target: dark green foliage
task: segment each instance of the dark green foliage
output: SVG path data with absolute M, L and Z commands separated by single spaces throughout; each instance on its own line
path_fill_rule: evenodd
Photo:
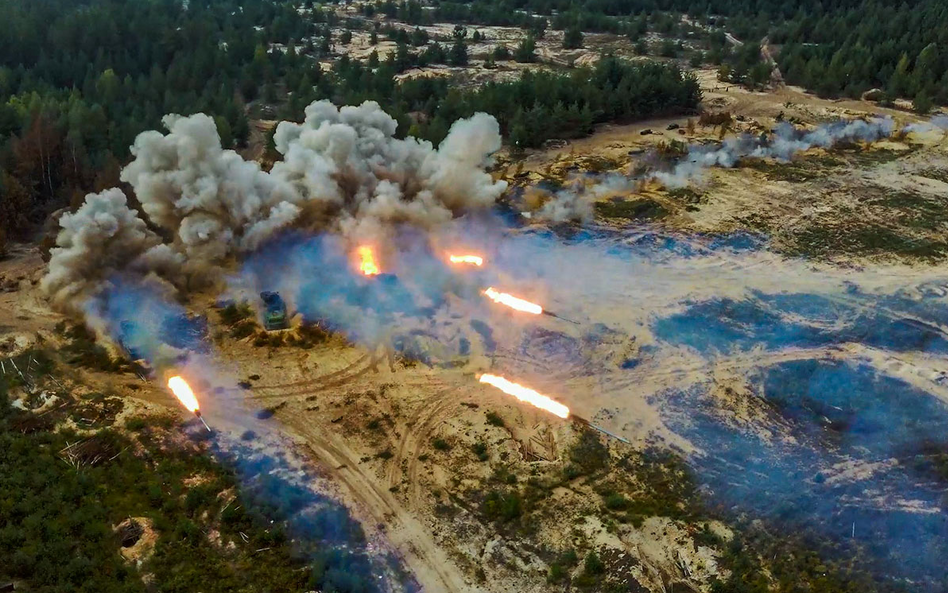
M 699 531 L 693 534 L 693 538 L 696 544 L 700 546 L 705 546 L 715 548 L 719 548 L 724 545 L 724 540 L 718 535 L 712 531 L 706 522 Z
M 515 61 L 525 63 L 531 63 L 536 61 L 535 49 L 536 45 L 533 37 L 529 35 L 522 40 L 513 53 L 513 57 Z
M 563 48 L 568 49 L 574 49 L 581 48 L 583 44 L 583 35 L 581 30 L 577 24 L 566 29 L 563 40 Z
M 27 433 L 12 429 L 30 414 L 14 410 L 9 404 L 4 383 L 0 380 L 0 477 L 0 570 L 6 578 L 22 579 L 30 591 L 123 592 L 146 591 L 140 572 L 119 555 L 122 537 L 111 528 L 130 517 L 149 517 L 159 538 L 153 556 L 141 569 L 153 575 L 157 586 L 164 591 L 305 591 L 304 565 L 292 559 L 287 545 L 268 535 L 269 522 L 244 513 L 241 520 L 226 521 L 219 527 L 222 539 L 237 543 L 233 552 L 212 545 L 206 540 L 207 520 L 213 520 L 227 502 L 216 494 L 234 485 L 232 477 L 206 455 L 188 445 L 175 445 L 165 429 L 143 418 L 135 422 L 140 449 L 127 437 L 105 429 L 90 437 L 64 431 L 40 430 Z M 203 475 L 202 484 L 187 488 L 182 482 L 192 475 Z M 254 555 L 254 550 L 271 545 L 265 556 Z M 234 518 L 238 505 L 230 505 L 228 513 Z M 237 531 L 243 531 L 251 541 L 245 544 Z
M 606 569 L 604 564 L 595 551 L 590 551 L 585 558 L 582 571 L 573 582 L 577 587 L 584 588 L 590 588 L 595 586 L 602 582 Z
M 557 583 L 565 581 L 569 574 L 569 570 L 578 564 L 578 557 L 575 550 L 571 549 L 559 555 L 550 565 L 547 579 L 549 583 Z
M 614 511 L 621 511 L 627 509 L 629 506 L 629 500 L 619 493 L 612 493 L 604 498 L 604 504 L 607 509 Z
M 437 450 L 442 451 L 446 451 L 451 449 L 451 445 L 441 438 L 437 438 L 432 441 L 432 446 Z
M 246 303 L 236 304 L 232 303 L 220 310 L 219 314 L 221 322 L 227 326 L 232 326 L 241 321 L 251 318 L 253 315 L 253 309 Z
M 515 490 L 504 491 L 502 490 L 491 490 L 485 497 L 481 509 L 485 517 L 490 520 L 495 520 L 503 522 L 509 522 L 519 518 L 523 512 L 523 502 L 520 494 Z
M 503 428 L 505 425 L 503 419 L 497 414 L 493 412 L 487 412 L 486 417 L 487 423 L 492 426 Z
M 569 457 L 573 464 L 586 474 L 592 474 L 607 468 L 610 462 L 610 456 L 608 448 L 602 441 L 599 434 L 590 429 L 582 430 L 578 438 L 569 449 Z
M 472 450 L 479 461 L 483 462 L 487 461 L 489 457 L 487 453 L 487 449 L 486 444 L 482 443 L 477 443 L 472 446 Z
M 69 341 L 60 349 L 60 353 L 68 364 L 74 365 L 97 371 L 110 372 L 122 372 L 129 369 L 127 362 L 112 356 L 106 348 L 96 342 L 94 334 L 82 325 L 75 325 L 65 332 L 65 336 Z
M 668 214 L 667 210 L 659 203 L 646 197 L 633 200 L 627 200 L 617 199 L 600 202 L 595 202 L 595 209 L 597 214 L 606 218 L 620 218 L 632 220 L 641 219 L 650 220 L 654 220 L 662 218 Z

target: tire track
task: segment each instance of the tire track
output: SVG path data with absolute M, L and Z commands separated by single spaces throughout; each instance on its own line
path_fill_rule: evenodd
M 433 593 L 456 593 L 479 592 L 480 588 L 467 583 L 464 577 L 442 549 L 431 539 L 426 528 L 399 503 L 393 494 L 380 487 L 372 477 L 366 475 L 359 466 L 359 456 L 352 452 L 341 438 L 323 427 L 308 426 L 298 418 L 281 416 L 281 420 L 303 437 L 309 450 L 326 468 L 330 478 L 347 492 L 347 499 L 354 502 L 360 510 L 370 515 L 375 524 L 383 527 L 386 539 L 401 555 L 406 564 L 425 591 Z

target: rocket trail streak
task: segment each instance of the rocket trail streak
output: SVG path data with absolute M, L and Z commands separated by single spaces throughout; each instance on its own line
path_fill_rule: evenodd
M 475 255 L 450 255 L 449 259 L 451 263 L 461 263 L 474 265 L 479 267 L 483 265 L 483 258 Z
M 490 374 L 482 374 L 479 379 L 480 382 L 489 384 L 514 397 L 521 401 L 525 402 L 565 419 L 570 415 L 568 407 L 547 397 L 533 390 L 498 376 Z
M 168 381 L 168 386 L 176 397 L 187 410 L 199 415 L 199 404 L 196 397 L 188 383 L 180 376 L 173 376 Z
M 193 391 L 185 379 L 180 376 L 173 376 L 168 381 L 168 386 L 176 397 L 182 404 L 187 409 L 193 413 L 202 423 L 209 432 L 212 432 L 203 417 L 200 410 L 198 401 Z
M 493 287 L 488 287 L 484 292 L 485 295 L 496 303 L 502 304 L 516 310 L 533 314 L 539 314 L 543 313 L 543 308 L 539 305 L 519 298 L 509 294 L 496 291 Z

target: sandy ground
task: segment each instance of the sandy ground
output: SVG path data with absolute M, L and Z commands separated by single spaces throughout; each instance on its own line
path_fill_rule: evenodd
M 654 350 L 653 322 L 698 301 L 793 291 L 817 295 L 842 306 L 875 307 L 852 295 L 852 285 L 872 296 L 906 291 L 942 303 L 948 298 L 948 279 L 942 267 L 911 261 L 883 261 L 846 257 L 844 262 L 789 259 L 770 250 L 733 251 L 710 248 L 709 238 L 689 233 L 768 229 L 779 248 L 780 228 L 810 218 L 845 221 L 847 216 L 886 216 L 877 210 L 853 211 L 852 189 L 869 186 L 941 196 L 948 184 L 920 173 L 934 165 L 948 167 L 939 138 L 930 138 L 902 158 L 851 163 L 802 182 L 773 181 L 754 169 L 714 170 L 700 184 L 705 200 L 693 211 L 676 210 L 663 226 L 634 225 L 600 243 L 535 245 L 514 233 L 505 249 L 535 252 L 535 281 L 521 287 L 576 325 L 549 317 L 527 318 L 493 310 L 485 318 L 494 329 L 497 348 L 490 353 L 475 334 L 452 319 L 431 319 L 433 335 L 462 334 L 472 339 L 472 354 L 463 358 L 437 355 L 431 367 L 400 358 L 391 366 L 383 350 L 334 342 L 311 349 L 254 347 L 249 341 L 219 340 L 216 353 L 236 379 L 250 384 L 242 395 L 208 400 L 206 416 L 217 430 L 238 434 L 247 427 L 229 420 L 228 408 L 272 409 L 276 415 L 265 424 L 297 446 L 320 468 L 320 487 L 346 503 L 380 548 L 396 551 L 427 592 L 554 591 L 545 581 L 548 566 L 534 546 L 539 540 L 555 548 L 603 549 L 633 560 L 627 571 L 652 591 L 664 590 L 664 577 L 671 574 L 702 590 L 718 571 L 714 551 L 691 544 L 693 527 L 663 518 L 609 530 L 593 515 L 584 512 L 598 497 L 582 484 L 557 490 L 553 501 L 540 509 L 537 537 L 523 538 L 483 523 L 469 502 L 500 467 L 522 476 L 544 476 L 561 468 L 566 449 L 581 427 L 523 405 L 476 381 L 476 373 L 488 371 L 513 377 L 569 405 L 575 413 L 627 438 L 631 445 L 613 442 L 613 454 L 657 444 L 690 454 L 706 453 L 664 424 L 662 394 L 711 380 L 732 411 L 731 422 L 753 425 L 763 412 L 750 396 L 746 378 L 754 369 L 796 360 L 858 361 L 900 378 L 948 402 L 943 359 L 923 353 L 895 353 L 859 344 L 730 352 L 710 357 L 685 346 Z M 50 311 L 36 284 L 45 268 L 35 247 L 19 246 L 0 265 L 0 358 L 40 342 L 55 344 L 53 328 L 62 318 Z M 913 115 L 856 101 L 822 101 L 791 87 L 764 94 L 720 85 L 709 70 L 700 72 L 707 108 L 745 116 L 742 127 L 770 126 L 778 113 L 812 123 L 865 113 L 889 114 L 901 122 L 914 121 Z M 521 172 L 530 180 L 577 155 L 610 159 L 620 170 L 633 152 L 682 135 L 665 129 L 669 123 L 686 124 L 686 117 L 601 127 L 594 136 L 528 155 Z M 177 408 L 160 386 L 135 377 L 76 372 L 73 381 L 97 386 L 149 408 Z M 659 258 L 621 251 L 644 240 L 680 239 L 696 256 Z M 829 480 L 859 479 L 889 466 L 855 461 L 836 467 Z M 470 447 L 484 442 L 489 461 L 475 460 Z M 503 419 L 503 427 L 487 422 L 488 410 Z M 622 366 L 631 357 L 640 361 L 633 369 Z M 432 446 L 437 438 L 447 443 L 447 451 Z M 600 229 L 614 231 L 616 225 L 602 222 Z M 465 309 L 451 313 L 467 322 Z M 767 438 L 793 438 L 775 431 Z M 713 129 L 698 134 L 713 138 Z

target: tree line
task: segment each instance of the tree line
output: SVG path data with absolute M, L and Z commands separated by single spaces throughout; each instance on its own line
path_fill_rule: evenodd
M 86 193 L 118 185 L 121 167 L 130 157 L 127 149 L 140 131 L 160 128 L 163 114 L 205 112 L 214 116 L 225 147 L 245 147 L 250 135 L 250 117 L 301 119 L 306 104 L 325 97 L 339 104 L 374 99 L 399 120 L 399 135 L 411 133 L 438 143 L 456 118 L 484 110 L 497 116 L 514 146 L 533 148 L 549 138 L 587 134 L 595 122 L 642 117 L 697 107 L 700 96 L 697 83 L 674 66 L 626 64 L 609 57 L 594 69 L 579 69 L 566 75 L 530 74 L 517 81 L 464 90 L 451 87 L 448 82 L 425 79 L 396 83 L 394 75 L 418 64 L 467 62 L 468 30 L 459 26 L 445 46 L 430 41 L 420 28 L 413 34 L 347 19 L 345 32 L 333 41 L 331 27 L 341 24 L 333 12 L 306 2 L 301 8 L 280 0 L 193 0 L 186 4 L 173 0 L 49 0 L 42 3 L 12 0 L 0 26 L 0 241 L 29 238 L 54 210 L 80 203 Z M 399 42 L 398 50 L 382 61 L 373 55 L 365 65 L 341 56 L 329 72 L 322 71 L 314 58 L 332 51 L 332 42 L 349 43 L 352 30 L 369 26 L 373 40 L 386 33 Z M 513 50 L 513 57 L 522 61 L 535 60 L 532 40 Z M 395 14 L 413 20 L 421 17 L 415 4 L 395 4 Z

